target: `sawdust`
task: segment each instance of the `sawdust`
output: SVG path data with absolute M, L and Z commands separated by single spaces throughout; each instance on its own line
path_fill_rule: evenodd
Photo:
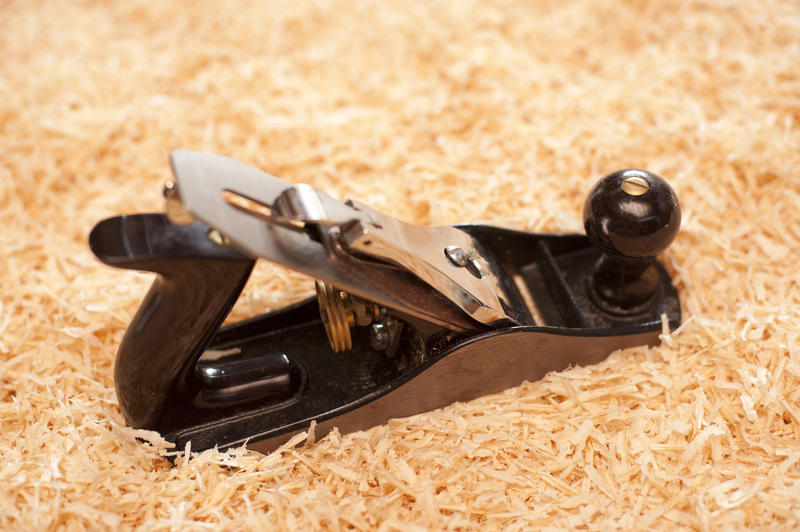
M 2 2 L 0 21 L 0 528 L 294 529 L 589 528 L 795 528 L 800 526 L 800 74 L 800 10 L 796 4 L 771 1 L 709 2 L 356 2 L 325 0 L 318 2 Z M 112 368 L 116 347 L 151 277 L 107 268 L 91 257 L 85 238 L 96 220 L 119 213 L 161 210 L 160 186 L 169 176 L 166 153 L 178 147 L 223 153 L 292 181 L 311 183 L 343 197 L 352 196 L 405 220 L 430 224 L 477 221 L 534 231 L 580 231 L 580 203 L 593 180 L 620 167 L 645 167 L 666 177 L 681 196 L 684 228 L 663 259 L 676 276 L 686 322 L 657 348 L 620 351 L 596 367 L 573 369 L 496 395 L 347 436 L 335 435 L 266 456 L 241 449 L 179 456 L 173 468 L 162 456 L 172 451 L 157 434 L 125 428 L 113 393 Z M 312 292 L 309 280 L 263 264 L 236 310 L 236 318 L 274 308 Z

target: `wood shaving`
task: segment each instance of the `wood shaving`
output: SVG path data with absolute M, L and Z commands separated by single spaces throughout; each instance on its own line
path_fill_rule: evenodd
M 770 0 L 716 1 L 447 2 L 322 0 L 318 2 L 3 2 L 0 20 L 0 446 L 0 529 L 147 529 L 151 530 L 332 529 L 422 530 L 439 529 L 797 529 L 800 522 L 800 20 L 797 4 Z M 161 211 L 160 186 L 170 177 L 166 154 L 177 147 L 222 153 L 294 182 L 307 182 L 344 198 L 352 196 L 399 218 L 425 225 L 477 221 L 530 231 L 581 231 L 581 201 L 595 179 L 622 167 L 643 167 L 666 177 L 678 192 L 685 213 L 681 233 L 662 259 L 677 280 L 685 321 L 656 347 L 616 352 L 598 366 L 572 369 L 494 395 L 347 435 L 303 436 L 267 457 L 241 448 L 225 452 L 173 449 L 156 433 L 126 428 L 115 397 L 112 376 L 116 347 L 153 276 L 103 267 L 89 252 L 86 235 L 98 220 L 120 213 Z M 249 284 L 231 319 L 268 311 L 312 293 L 309 279 L 262 263 Z

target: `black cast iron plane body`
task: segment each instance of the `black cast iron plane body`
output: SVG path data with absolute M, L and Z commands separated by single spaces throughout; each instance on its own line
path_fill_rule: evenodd
M 474 238 L 498 267 L 519 324 L 476 325 L 473 330 L 458 330 L 389 309 L 400 330 L 392 349 L 375 349 L 366 328 L 353 330 L 352 348 L 335 354 L 328 342 L 317 299 L 312 298 L 274 312 L 220 328 L 250 275 L 255 259 L 234 247 L 218 246 L 208 238 L 210 227 L 199 221 L 184 226 L 171 223 L 162 213 L 114 217 L 97 224 L 90 237 L 91 250 L 104 262 L 112 266 L 156 272 L 157 278 L 121 342 L 115 369 L 117 395 L 130 425 L 156 430 L 181 449 L 189 442 L 193 451 L 216 447 L 222 449 L 243 444 L 262 451 L 271 451 L 316 421 L 318 437 L 334 427 L 349 432 L 503 390 L 570 366 L 597 363 L 618 348 L 657 343 L 665 315 L 670 328 L 680 324 L 679 298 L 665 269 L 655 261 L 656 288 L 649 301 L 623 313 L 596 303 L 591 278 L 602 253 L 585 235 L 534 234 L 481 225 L 456 226 Z

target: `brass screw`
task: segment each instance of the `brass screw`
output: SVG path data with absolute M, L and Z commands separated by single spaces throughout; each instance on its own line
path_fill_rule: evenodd
M 634 196 L 639 196 L 645 193 L 649 190 L 649 184 L 645 179 L 639 176 L 629 176 L 622 179 L 621 188 L 628 194 Z

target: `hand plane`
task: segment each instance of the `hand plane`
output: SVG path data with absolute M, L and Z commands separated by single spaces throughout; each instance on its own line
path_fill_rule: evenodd
M 133 427 L 155 430 L 182 449 L 189 441 L 193 451 L 242 445 L 268 452 L 315 423 L 319 436 L 336 426 L 344 433 L 493 393 L 571 366 L 597 363 L 616 349 L 657 342 L 665 318 L 672 329 L 680 323 L 680 302 L 667 270 L 654 258 L 674 239 L 680 224 L 680 207 L 673 189 L 656 174 L 632 168 L 603 177 L 591 190 L 582 210 L 586 235 L 529 233 L 483 225 L 424 227 L 403 222 L 355 200 L 340 201 L 322 191 L 303 184 L 292 184 L 223 156 L 177 150 L 170 155 L 175 181 L 165 186 L 165 213 L 123 215 L 99 222 L 90 233 L 90 248 L 101 261 L 111 266 L 153 272 L 158 275 L 121 341 L 115 365 L 116 392 L 126 420 Z M 316 297 L 235 324 L 221 326 L 239 296 L 258 257 L 304 273 L 316 280 Z

